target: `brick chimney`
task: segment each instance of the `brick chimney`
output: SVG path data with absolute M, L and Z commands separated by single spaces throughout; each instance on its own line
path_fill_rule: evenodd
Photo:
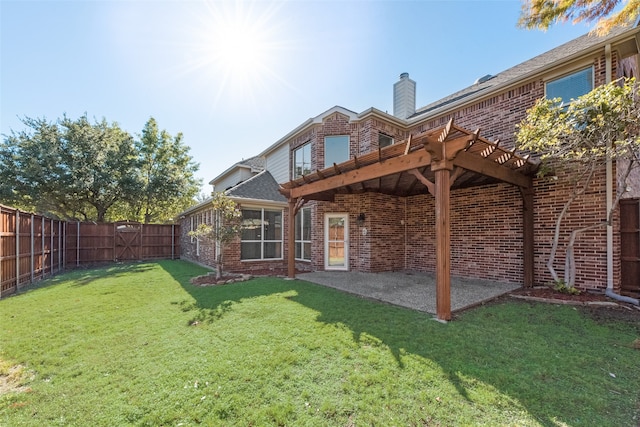
M 393 90 L 394 92 L 394 100 L 393 115 L 401 119 L 406 119 L 416 112 L 416 82 L 409 78 L 409 73 L 403 72 L 405 73 L 400 74 L 400 80 L 394 84 Z

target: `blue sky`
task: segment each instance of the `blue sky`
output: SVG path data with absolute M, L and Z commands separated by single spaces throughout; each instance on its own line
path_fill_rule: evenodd
M 203 181 L 203 192 L 210 192 L 207 182 L 239 160 L 256 155 L 303 122 L 336 105 L 360 112 L 370 107 L 392 112 L 392 85 L 403 71 L 416 81 L 418 108 L 471 84 L 480 76 L 499 72 L 590 31 L 586 25 L 558 25 L 546 32 L 517 29 L 521 1 L 264 1 L 154 1 L 150 0 L 74 1 L 0 1 L 0 134 L 24 128 L 19 117 L 44 117 L 53 121 L 65 114 L 74 119 L 87 112 L 88 116 L 113 122 L 137 136 L 150 116 L 172 135 L 182 132 L 195 160 L 201 165 L 198 175 Z

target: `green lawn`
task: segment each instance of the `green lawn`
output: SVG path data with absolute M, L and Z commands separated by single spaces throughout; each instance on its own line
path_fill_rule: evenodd
M 430 315 L 369 301 L 305 282 L 263 278 L 232 285 L 198 288 L 189 284 L 188 279 L 203 272 L 201 268 L 182 261 L 163 261 L 72 272 L 45 282 L 33 290 L 0 301 L 0 372 L 16 379 L 15 367 L 22 368 L 20 379 L 9 383 L 22 389 L 0 395 L 0 425 L 17 426 L 223 425 L 354 426 L 466 426 L 470 425 L 553 426 L 637 426 L 640 421 L 640 352 L 631 345 L 640 335 L 640 324 L 596 321 L 573 307 L 535 304 L 509 300 L 468 311 L 446 325 L 433 321 Z

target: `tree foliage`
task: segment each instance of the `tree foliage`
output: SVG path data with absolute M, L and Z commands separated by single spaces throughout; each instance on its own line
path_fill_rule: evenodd
M 65 116 L 53 123 L 43 118 L 25 118 L 21 120 L 27 129 L 18 132 L 12 131 L 0 144 L 0 202 L 25 210 L 52 215 L 63 219 L 103 221 L 110 219 L 138 220 L 143 219 L 164 220 L 172 217 L 191 203 L 191 197 L 198 192 L 199 182 L 192 176 L 197 167 L 188 155 L 188 148 L 181 143 L 181 137 L 173 139 L 163 132 L 163 144 L 143 150 L 144 144 L 136 141 L 116 123 L 109 123 L 104 119 L 91 123 L 85 114 L 75 121 Z M 161 152 L 152 173 L 148 171 L 149 158 L 157 152 Z M 164 182 L 160 185 L 158 176 L 162 176 Z M 147 125 L 156 124 L 152 118 Z M 143 215 L 135 215 L 142 210 Z
M 103 221 L 107 212 L 113 204 L 125 198 L 135 187 L 135 180 L 130 171 L 135 168 L 136 157 L 132 138 L 115 123 L 109 124 L 104 120 L 91 124 L 85 115 L 76 120 L 71 120 L 65 116 L 55 124 L 43 119 L 24 118 L 23 123 L 30 129 L 12 133 L 0 144 L 0 196 L 3 202 L 22 208 L 55 215 L 62 218 Z
M 610 224 L 612 214 L 629 183 L 628 179 L 633 168 L 640 167 L 640 84 L 634 79 L 623 79 L 599 87 L 566 105 L 559 99 L 541 99 L 528 111 L 527 116 L 519 125 L 516 137 L 520 149 L 541 153 L 542 165 L 539 174 L 548 175 L 555 165 L 571 166 L 572 191 L 557 219 L 551 253 L 547 266 L 554 280 L 561 281 L 555 270 L 554 263 L 559 244 L 562 221 L 572 203 L 585 193 L 592 182 L 595 172 L 609 161 L 615 161 L 618 168 L 618 179 L 615 199 L 610 211 L 606 213 L 606 220 L 586 225 L 582 228 L 572 230 L 567 246 L 564 282 L 570 287 L 575 285 L 575 262 L 573 254 L 574 244 L 580 233 Z
M 241 230 L 241 221 L 242 214 L 234 201 L 222 192 L 214 192 L 212 195 L 211 208 L 213 212 L 211 225 L 204 223 L 199 225 L 195 231 L 188 232 L 189 236 L 215 244 L 216 279 L 221 279 L 223 271 L 223 254 L 227 245 L 236 239 Z
M 640 0 L 523 0 L 521 13 L 518 24 L 522 28 L 547 30 L 555 22 L 573 21 L 572 23 L 597 21 L 595 32 L 602 35 L 608 33 L 613 27 L 632 25 L 640 15 Z M 619 4 L 624 4 L 619 10 L 614 11 Z
M 188 154 L 189 150 L 182 142 L 183 137 L 181 133 L 174 137 L 164 130 L 159 130 L 157 123 L 153 117 L 146 123 L 139 140 L 135 144 L 138 155 L 137 178 L 139 184 L 138 193 L 130 205 L 132 209 L 129 218 L 134 218 L 145 223 L 170 221 L 177 213 L 190 205 L 197 194 L 199 189 L 199 184 L 194 175 L 198 168 Z

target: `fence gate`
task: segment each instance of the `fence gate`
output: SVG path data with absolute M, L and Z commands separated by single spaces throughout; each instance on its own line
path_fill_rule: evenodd
M 142 224 L 126 222 L 128 223 L 115 223 L 115 258 L 117 261 L 134 260 L 140 260 L 141 256 L 142 238 L 141 239 L 142 229 Z
M 621 237 L 621 294 L 635 298 L 640 298 L 640 199 L 627 199 L 620 201 L 620 209 L 621 225 L 620 229 Z

